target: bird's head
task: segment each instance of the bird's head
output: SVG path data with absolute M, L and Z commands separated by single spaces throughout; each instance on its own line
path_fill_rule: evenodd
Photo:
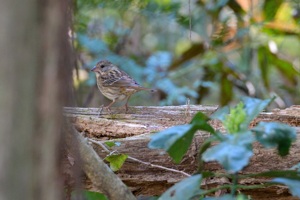
M 112 63 L 106 60 L 101 60 L 103 61 L 100 61 L 90 70 L 96 73 L 96 75 L 101 75 L 105 74 L 109 71 L 115 67 Z

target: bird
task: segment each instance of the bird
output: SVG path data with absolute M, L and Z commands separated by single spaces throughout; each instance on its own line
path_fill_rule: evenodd
M 112 101 L 108 106 L 102 106 L 101 110 L 99 115 L 105 107 L 110 112 L 110 108 L 116 101 L 122 101 L 126 100 L 125 107 L 125 112 L 129 111 L 128 110 L 128 103 L 129 99 L 134 93 L 145 90 L 148 91 L 155 92 L 155 89 L 147 88 L 141 86 L 131 77 L 128 74 L 121 70 L 115 65 L 109 61 L 105 60 L 101 60 L 90 70 L 95 73 L 97 81 L 98 88 L 103 95 L 107 98 Z

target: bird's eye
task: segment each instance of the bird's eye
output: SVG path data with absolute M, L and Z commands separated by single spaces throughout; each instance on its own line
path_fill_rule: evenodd
M 100 67 L 102 70 L 105 66 L 106 65 L 100 65 Z

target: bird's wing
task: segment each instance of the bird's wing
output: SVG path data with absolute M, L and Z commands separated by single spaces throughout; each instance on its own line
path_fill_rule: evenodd
M 131 87 L 133 88 L 140 87 L 140 86 L 135 80 L 125 73 L 126 72 L 121 71 L 115 72 L 114 70 L 114 73 L 110 73 L 107 77 L 108 78 L 103 79 L 103 84 L 104 86 L 119 87 Z

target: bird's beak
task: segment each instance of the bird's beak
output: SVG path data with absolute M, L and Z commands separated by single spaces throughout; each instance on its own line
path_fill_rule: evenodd
M 95 66 L 90 70 L 94 72 L 96 68 L 96 66 Z

